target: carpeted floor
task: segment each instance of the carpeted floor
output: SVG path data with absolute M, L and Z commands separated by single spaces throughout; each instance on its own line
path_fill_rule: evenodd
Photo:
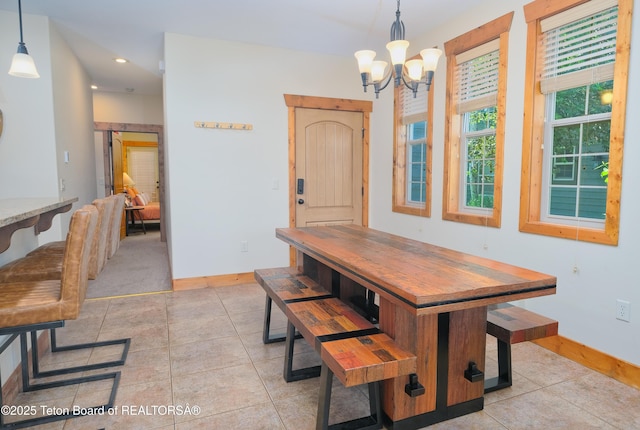
M 105 267 L 96 280 L 90 280 L 87 293 L 87 298 L 94 298 L 111 297 L 134 294 L 171 290 L 171 283 L 166 242 L 160 242 L 160 232 L 156 229 L 148 229 L 146 234 L 137 233 L 126 237 L 122 240 L 119 249 L 113 257 L 108 260 Z

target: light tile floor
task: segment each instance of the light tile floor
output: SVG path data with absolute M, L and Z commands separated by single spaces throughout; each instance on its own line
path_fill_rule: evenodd
M 118 368 L 122 373 L 114 415 L 90 416 L 39 426 L 38 429 L 278 429 L 301 430 L 314 428 L 319 380 L 313 379 L 286 384 L 282 377 L 284 344 L 263 345 L 261 339 L 264 293 L 256 283 L 238 286 L 85 301 L 80 318 L 59 331 L 60 344 L 132 337 L 131 349 L 125 366 Z M 514 387 L 486 395 L 483 411 L 431 426 L 432 430 L 473 429 L 477 430 L 522 429 L 640 429 L 640 391 L 593 371 L 531 343 L 522 343 L 513 346 Z M 104 381 L 20 395 L 16 404 L 67 408 L 103 404 L 108 398 L 109 384 Z M 331 423 L 366 414 L 368 405 L 364 386 L 347 389 L 335 382 L 332 398 Z M 45 370 L 58 364 L 80 364 L 114 358 L 122 347 L 108 347 L 101 350 L 46 354 L 42 366 Z M 295 367 L 319 363 L 316 353 L 300 339 L 296 349 Z M 486 374 L 497 373 L 494 339 L 488 338 Z M 273 329 L 285 329 L 285 317 L 274 307 Z M 187 413 L 169 414 L 169 407 L 183 407 Z

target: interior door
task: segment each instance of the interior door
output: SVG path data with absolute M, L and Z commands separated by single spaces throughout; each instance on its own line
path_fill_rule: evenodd
M 363 113 L 359 112 L 301 108 L 296 108 L 295 122 L 296 172 L 295 190 L 296 194 L 296 227 L 339 224 L 353 224 L 362 225 L 363 185 Z

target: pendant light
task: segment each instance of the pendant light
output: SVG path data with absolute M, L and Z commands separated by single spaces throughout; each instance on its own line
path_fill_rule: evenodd
M 39 78 L 40 76 L 37 71 L 33 58 L 29 55 L 25 44 L 23 40 L 22 18 L 21 5 L 21 0 L 18 0 L 19 17 L 20 39 L 16 54 L 14 54 L 9 72 L 8 73 L 13 76 L 25 78 Z

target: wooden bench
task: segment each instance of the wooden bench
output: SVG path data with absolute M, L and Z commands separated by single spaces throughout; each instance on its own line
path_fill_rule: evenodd
M 298 272 L 296 268 L 288 267 L 280 267 L 282 268 L 259 269 L 254 271 L 254 276 L 257 282 L 262 286 L 266 293 L 266 297 L 263 330 L 263 343 L 266 344 L 283 341 L 287 338 L 284 334 L 280 335 L 271 335 L 270 331 L 272 302 L 275 302 L 278 307 L 285 313 L 285 308 L 287 303 L 293 303 L 297 302 L 331 297 L 331 294 L 323 288 L 316 282 L 307 276 Z
M 288 383 L 321 375 L 321 383 L 318 406 L 317 429 L 328 429 L 328 425 L 332 380 L 334 374 L 347 387 L 369 384 L 370 415 L 343 423 L 332 425 L 331 428 L 368 429 L 382 429 L 382 417 L 379 382 L 383 380 L 416 373 L 417 356 L 399 348 L 391 338 L 379 330 L 370 320 L 369 316 L 364 316 L 357 310 L 335 297 L 309 277 L 299 273 L 295 268 L 285 267 L 270 269 L 259 269 L 254 272 L 255 279 L 267 292 L 263 333 L 263 343 L 269 343 L 281 340 L 270 335 L 271 306 L 274 301 L 287 317 L 287 323 L 284 371 L 284 378 Z M 293 370 L 293 350 L 297 332 L 319 353 L 323 365 Z
M 296 329 L 315 350 L 320 354 L 320 345 L 324 342 L 346 338 L 380 333 L 379 329 L 355 310 L 337 298 L 327 298 L 308 301 L 302 301 L 287 304 L 285 312 L 288 319 L 285 353 L 284 378 L 288 382 L 320 376 L 320 366 L 316 366 L 293 370 L 293 352 Z
M 487 393 L 512 386 L 512 375 L 511 344 L 557 335 L 558 331 L 558 322 L 520 307 L 506 304 L 490 305 L 487 316 L 487 333 L 497 339 L 498 367 L 498 376 L 490 379 L 485 379 L 484 392 Z
M 316 430 L 325 430 L 329 428 L 368 429 L 382 429 L 382 413 L 380 393 L 380 381 L 401 376 L 416 373 L 417 360 L 416 356 L 398 347 L 390 337 L 383 333 L 356 337 L 320 343 L 322 361 L 316 426 Z M 345 387 L 351 387 L 368 383 L 370 410 L 370 415 L 368 416 L 329 426 L 329 417 L 330 403 L 333 375 L 335 375 Z

